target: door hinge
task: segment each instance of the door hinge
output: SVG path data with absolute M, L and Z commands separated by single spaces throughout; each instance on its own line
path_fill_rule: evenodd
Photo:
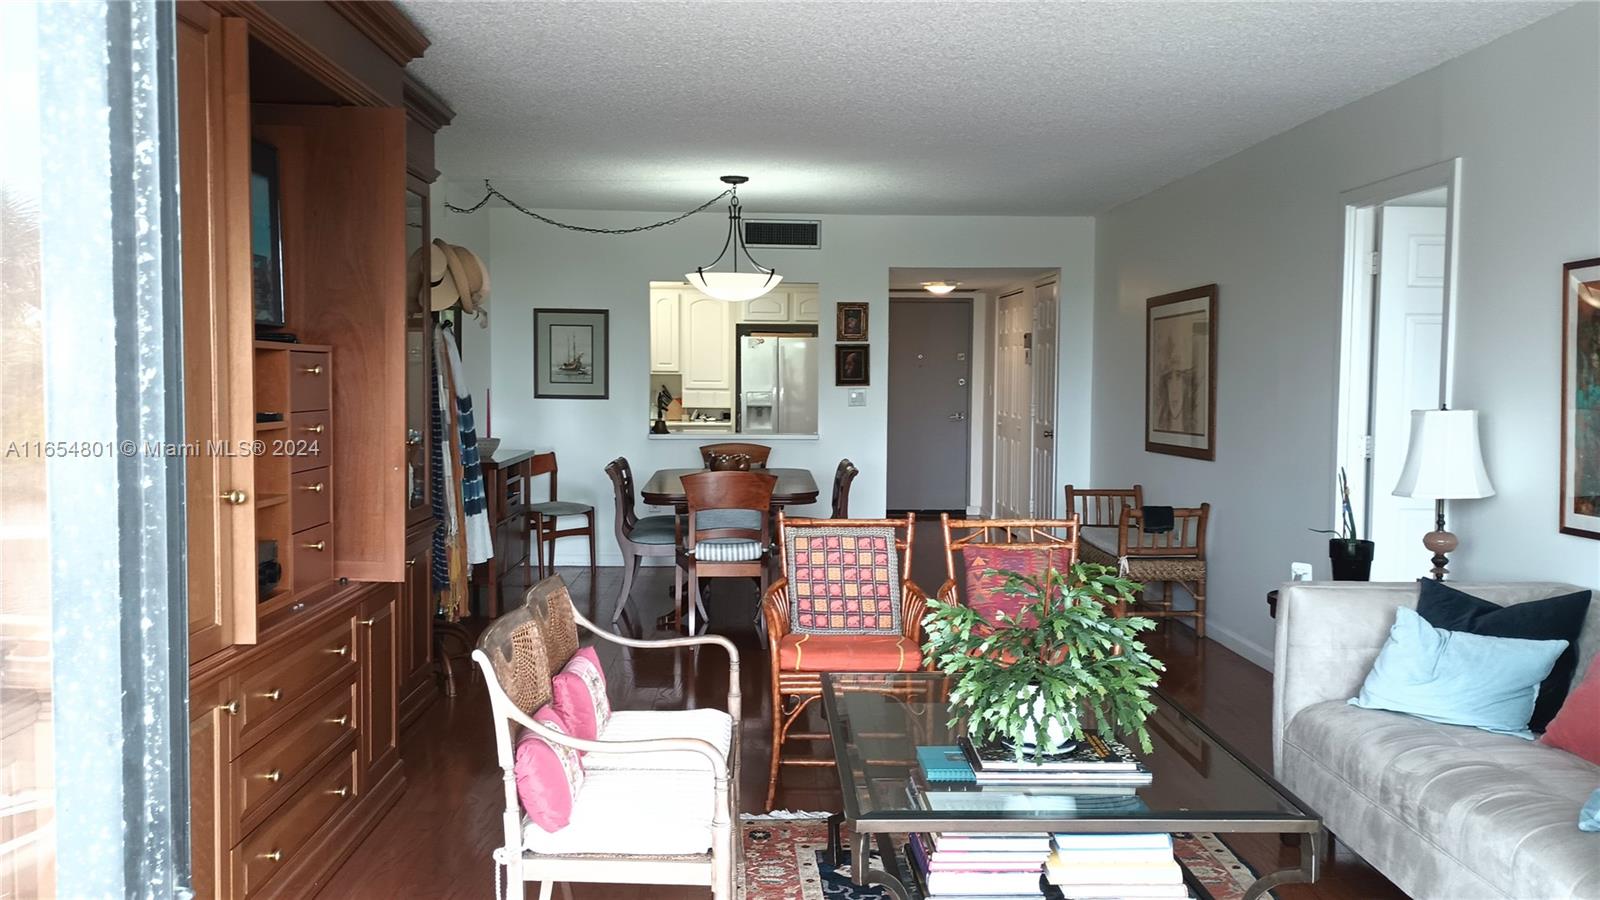
M 1372 435 L 1365 435 L 1362 440 L 1362 450 L 1363 458 L 1369 460 L 1373 459 L 1374 455 L 1374 440 Z
M 1381 268 L 1381 252 L 1375 250 L 1370 253 L 1369 268 L 1369 275 L 1376 275 L 1380 274 Z

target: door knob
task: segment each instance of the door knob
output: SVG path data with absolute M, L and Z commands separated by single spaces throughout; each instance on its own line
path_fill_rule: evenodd
M 1053 430 L 1044 430 L 1042 434 L 1043 438 L 1054 438 L 1055 434 Z
M 961 412 L 953 413 L 947 416 L 947 419 L 958 422 L 966 420 L 966 414 Z
M 226 502 L 233 505 L 241 505 L 247 502 L 248 498 L 247 493 L 242 490 L 234 489 L 221 492 L 219 497 Z

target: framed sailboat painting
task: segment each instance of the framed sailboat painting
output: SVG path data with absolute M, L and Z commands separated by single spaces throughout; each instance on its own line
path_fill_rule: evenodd
M 534 314 L 535 352 L 535 397 L 546 399 L 607 399 L 609 391 L 609 331 L 607 310 L 549 308 L 535 308 Z

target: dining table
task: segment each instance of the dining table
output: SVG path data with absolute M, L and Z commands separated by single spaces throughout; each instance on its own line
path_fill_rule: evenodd
M 707 471 L 703 468 L 666 468 L 655 471 L 639 490 L 644 504 L 655 506 L 671 506 L 680 511 L 687 507 L 687 499 L 682 483 L 682 477 Z M 776 477 L 772 498 L 773 508 L 814 503 L 818 499 L 819 489 L 811 472 L 805 469 L 791 468 L 766 468 L 752 471 L 763 471 Z

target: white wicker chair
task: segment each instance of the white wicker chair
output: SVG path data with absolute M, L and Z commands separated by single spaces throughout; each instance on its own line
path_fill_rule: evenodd
M 740 701 L 738 653 L 730 641 L 715 635 L 647 641 L 622 637 L 596 626 L 574 610 L 562 579 L 551 577 L 528 589 L 524 605 L 501 616 L 483 634 L 472 656 L 485 674 L 495 723 L 497 753 L 505 784 L 504 845 L 494 851 L 498 879 L 499 865 L 506 867 L 505 899 L 521 900 L 525 881 L 541 881 L 540 900 L 549 900 L 555 882 L 708 885 L 715 900 L 733 900 L 739 852 L 733 829 L 737 823 Z M 562 734 L 535 721 L 531 715 L 550 698 L 549 679 L 575 647 L 572 623 L 604 641 L 642 650 L 718 645 L 729 654 L 728 722 L 715 710 L 617 711 L 597 741 L 589 741 Z M 521 729 L 585 753 L 586 782 L 575 799 L 572 819 L 566 827 L 548 835 L 527 822 L 520 807 L 514 772 L 515 742 Z

